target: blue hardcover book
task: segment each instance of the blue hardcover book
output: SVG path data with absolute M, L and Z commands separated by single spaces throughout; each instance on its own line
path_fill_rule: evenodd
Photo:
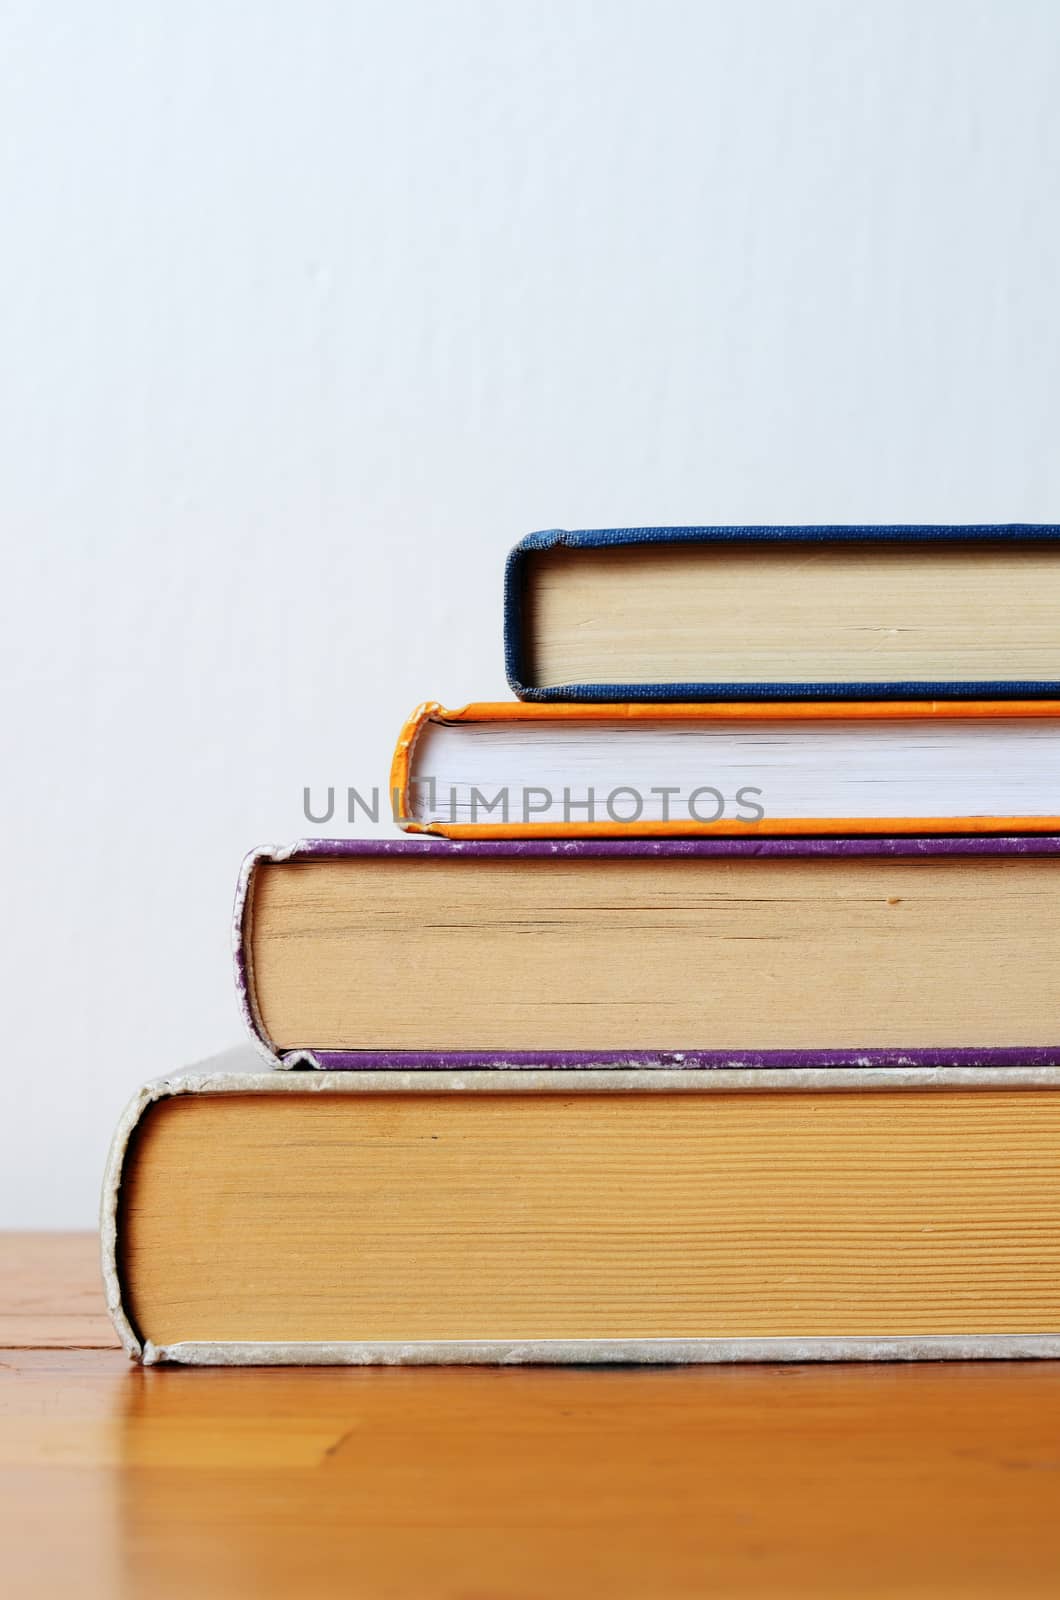
M 1060 688 L 1060 524 L 1058 525 L 667 527 L 538 532 L 522 540 L 509 555 L 505 579 L 505 650 L 508 681 L 520 699 L 542 701 L 924 700 L 1057 698 Z

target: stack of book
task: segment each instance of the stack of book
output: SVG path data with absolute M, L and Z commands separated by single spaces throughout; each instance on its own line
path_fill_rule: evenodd
M 104 1270 L 113 1317 L 131 1354 L 176 1362 L 652 1361 L 1060 1356 L 1060 526 L 637 529 L 531 535 L 510 555 L 505 578 L 506 661 L 515 703 L 419 708 L 398 737 L 391 788 L 407 841 L 314 840 L 253 853 L 243 868 L 236 913 L 236 985 L 257 1052 L 224 1057 L 140 1091 L 118 1128 L 103 1194 Z

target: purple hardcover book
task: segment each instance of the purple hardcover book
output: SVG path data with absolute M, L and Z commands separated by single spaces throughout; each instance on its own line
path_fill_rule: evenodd
M 252 852 L 242 867 L 235 913 L 235 966 L 242 1015 L 260 1051 L 273 1063 L 329 1069 L 443 1070 L 581 1068 L 1032 1067 L 1060 1064 L 1060 835 L 975 838 L 481 842 L 313 840 Z

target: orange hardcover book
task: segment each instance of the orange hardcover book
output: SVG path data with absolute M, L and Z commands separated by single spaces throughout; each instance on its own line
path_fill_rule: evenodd
M 993 834 L 1060 832 L 1060 700 L 925 701 L 650 703 L 479 703 L 452 710 L 430 701 L 416 709 L 401 731 L 392 764 L 391 789 L 397 818 L 406 831 L 456 839 L 517 838 Z

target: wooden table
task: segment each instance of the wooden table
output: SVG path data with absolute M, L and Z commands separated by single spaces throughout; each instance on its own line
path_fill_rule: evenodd
M 685 1370 L 139 1370 L 118 1351 L 101 1303 L 93 1238 L 86 1235 L 0 1235 L 0 1494 L 0 1591 L 6 1596 L 247 1598 L 341 1596 L 388 1600 L 521 1600 L 693 1596 L 931 1596 L 1055 1596 L 1060 1588 L 1060 1364 L 764 1367 Z

